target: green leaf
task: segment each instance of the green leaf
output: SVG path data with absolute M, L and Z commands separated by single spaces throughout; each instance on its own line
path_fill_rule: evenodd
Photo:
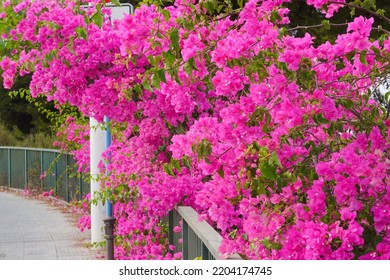
M 316 124 L 329 124 L 330 122 L 325 118 L 324 117 L 322 114 L 323 113 L 320 113 L 315 115 L 314 114 L 313 119 Z
M 52 61 L 56 56 L 58 52 L 57 50 L 51 50 L 50 52 L 45 55 L 45 60 L 48 61 Z
M 149 62 L 151 65 L 155 65 L 155 59 L 153 55 L 149 55 L 148 57 L 147 55 L 147 58 Z
M 116 6 L 120 6 L 121 5 L 119 1 L 120 0 L 110 0 L 110 2 Z
M 281 28 L 280 28 L 278 32 L 279 34 L 279 38 L 286 36 L 288 34 L 287 29 L 288 28 L 283 27 Z
M 265 186 L 260 180 L 254 179 L 251 187 L 252 187 L 251 193 L 254 197 L 259 195 L 262 194 L 266 194 L 266 190 Z
M 104 19 L 101 9 L 101 4 L 98 4 L 96 7 L 96 12 L 92 17 L 91 19 L 93 23 L 95 23 L 97 26 L 102 27 L 104 20 Z
M 210 0 L 207 0 L 205 3 L 205 7 L 207 12 L 210 14 L 212 14 L 214 11 L 216 7 L 214 5 L 214 1 Z
M 373 47 L 372 45 L 371 50 L 373 50 L 376 55 L 376 56 L 381 57 L 381 53 L 379 49 L 374 46 Z
M 260 163 L 260 170 L 262 174 L 262 175 L 265 179 L 276 180 L 277 174 L 275 166 L 270 164 L 269 162 L 265 161 L 264 161 Z
M 270 125 L 264 124 L 262 127 L 262 132 L 267 133 L 269 133 L 271 130 L 269 126 Z
M 350 109 L 354 106 L 354 102 L 353 101 L 349 99 L 345 99 L 344 101 L 343 99 L 341 103 L 345 108 Z
M 378 15 L 385 16 L 386 13 L 384 9 L 378 9 L 376 12 Z
M 261 241 L 265 248 L 270 249 L 270 240 L 268 236 L 267 238 L 265 238 Z
M 184 156 L 182 160 L 184 166 L 188 169 L 190 169 L 192 167 L 192 163 L 191 159 L 187 156 Z
M 166 163 L 163 166 L 164 173 L 165 171 L 168 175 L 172 176 L 175 176 L 175 174 L 174 174 L 172 165 L 168 163 Z
M 142 98 L 142 90 L 141 86 L 138 84 L 137 84 L 133 86 L 133 88 L 138 97 L 139 97 L 141 96 Z
M 193 68 L 186 62 L 183 67 L 183 68 L 189 76 L 192 76 Z
M 165 83 L 167 82 L 165 74 L 165 70 L 164 69 L 160 69 L 157 71 L 157 75 L 159 76 L 160 81 L 164 82 Z
M 219 176 L 223 179 L 224 179 L 224 172 L 223 167 L 220 167 L 217 172 Z
M 198 70 L 195 64 L 194 58 L 192 56 L 187 62 L 190 66 L 192 69 L 197 70 Z
M 145 79 L 142 84 L 142 85 L 144 89 L 149 91 L 153 91 L 153 90 L 150 83 L 148 79 Z
M 360 61 L 362 64 L 367 66 L 368 64 L 367 60 L 366 59 L 367 50 L 366 52 L 365 50 L 361 52 L 360 55 Z
M 163 45 L 158 41 L 154 41 L 152 45 L 152 48 L 155 49 L 158 47 L 161 47 Z
M 192 74 L 193 70 L 198 70 L 195 64 L 194 59 L 192 56 L 184 65 L 183 68 L 187 73 L 190 77 Z
M 97 26 L 102 27 L 104 19 L 103 20 L 103 15 L 99 12 L 98 12 L 93 16 L 92 20 Z
M 172 158 L 171 161 L 172 165 L 177 171 L 181 172 L 181 170 L 180 161 L 176 160 Z
M 87 40 L 87 33 L 85 28 L 83 27 L 77 27 L 76 29 L 76 33 L 78 36 L 78 38 L 84 38 L 82 39 Z
M 176 57 L 172 52 L 172 51 L 168 50 L 170 51 L 164 52 L 163 51 L 164 60 L 165 58 L 165 63 L 168 67 L 172 67 L 173 66 L 176 59 Z
M 322 25 L 325 29 L 329 30 L 330 28 L 330 21 L 328 20 L 324 20 L 322 21 Z
M 123 187 L 119 186 L 118 187 L 114 189 L 114 195 L 118 196 L 123 190 Z
M 277 21 L 280 21 L 282 19 L 279 13 L 279 12 L 274 10 L 274 11 L 271 12 L 271 14 L 270 21 L 274 23 Z
M 268 162 L 269 162 L 270 165 L 277 166 L 280 168 L 284 168 L 283 167 L 275 151 L 274 150 L 271 154 L 271 155 Z
M 164 17 L 164 20 L 167 22 L 169 22 L 170 18 L 170 12 L 167 10 L 164 9 L 161 11 Z
M 389 90 L 388 92 L 386 92 L 384 96 L 384 100 L 387 102 L 389 102 L 390 92 Z
M 375 6 L 375 2 L 372 0 L 364 0 L 362 4 L 360 5 L 365 9 L 370 10 L 371 8 L 375 9 L 376 8 Z
M 0 39 L 0 53 L 4 51 L 6 49 L 6 45 L 4 41 L 5 40 Z
M 179 51 L 180 48 L 179 43 L 179 32 L 177 28 L 174 28 L 171 33 L 170 36 L 170 38 L 172 45 L 173 50 L 178 51 Z
M 189 30 L 193 30 L 194 28 L 194 24 L 192 20 L 183 20 L 183 24 L 186 29 Z
M 204 158 L 207 163 L 207 156 L 211 155 L 212 151 L 211 143 L 206 139 L 203 139 L 200 144 L 196 146 L 196 152 L 198 156 L 198 160 L 201 160 L 199 159 Z
M 160 89 L 160 85 L 161 81 L 159 75 L 157 74 L 153 74 L 152 79 L 152 86 L 158 89 Z

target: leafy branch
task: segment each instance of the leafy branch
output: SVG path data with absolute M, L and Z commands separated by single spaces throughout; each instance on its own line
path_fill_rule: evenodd
M 351 3 L 343 3 L 332 1 L 328 3 L 330 4 L 334 4 L 346 6 L 351 8 L 355 9 L 368 13 L 373 16 L 385 21 L 389 24 L 390 24 L 390 18 L 389 18 L 384 15 L 374 11 L 368 9 L 358 5 Z M 299 1 L 301 0 L 297 0 Z

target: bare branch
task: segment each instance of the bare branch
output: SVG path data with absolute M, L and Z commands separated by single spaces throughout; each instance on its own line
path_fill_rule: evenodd
M 289 32 L 301 29 L 310 29 L 323 27 L 322 23 L 317 25 L 307 26 L 298 26 L 293 28 L 287 29 L 287 32 Z M 338 24 L 330 23 L 329 25 L 333 27 L 339 27 L 346 26 L 349 24 L 347 23 L 342 23 Z
M 390 35 L 390 31 L 387 30 L 379 27 L 372 27 L 372 30 L 375 30 L 383 32 L 389 35 Z

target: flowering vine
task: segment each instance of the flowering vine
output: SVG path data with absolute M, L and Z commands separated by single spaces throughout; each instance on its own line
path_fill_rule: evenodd
M 0 16 L 3 23 L 2 42 L 9 51 L 0 62 L 5 87 L 10 87 L 16 75 L 34 73 L 30 87 L 32 96 L 43 95 L 49 99 L 75 106 L 85 115 L 102 121 L 104 116 L 110 117 L 114 137 L 112 146 L 107 150 L 111 160 L 107 167 L 108 175 L 101 179 L 113 204 L 117 223 L 116 257 L 123 259 L 161 259 L 180 258 L 180 254 L 172 254 L 172 244 L 168 244 L 163 218 L 177 205 L 190 205 L 224 236 L 220 251 L 226 255 L 237 253 L 248 259 L 389 259 L 390 255 L 390 196 L 390 124 L 387 111 L 370 98 L 370 87 L 389 72 L 390 40 L 386 31 L 377 41 L 370 36 L 376 17 L 355 17 L 335 41 L 316 44 L 316 39 L 308 33 L 298 38 L 286 27 L 289 22 L 288 0 L 248 0 L 237 11 L 211 0 L 200 1 L 180 0 L 165 8 L 142 5 L 133 14 L 113 23 L 108 20 L 109 11 L 101 1 L 91 1 L 93 5 L 85 11 L 77 1 L 10 0 L 2 4 Z M 307 4 L 319 9 L 330 19 L 341 7 L 353 5 L 344 0 L 306 0 Z M 78 142 L 77 147 L 84 147 L 88 137 L 69 118 L 67 139 Z M 82 164 L 88 151 L 82 149 L 75 152 Z M 329 21 L 324 21 L 322 26 L 329 27 Z

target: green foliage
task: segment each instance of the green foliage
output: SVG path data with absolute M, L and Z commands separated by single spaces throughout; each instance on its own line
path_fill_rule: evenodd
M 35 105 L 40 103 L 43 110 L 54 111 L 54 107 L 53 102 L 49 103 L 42 97 L 35 99 L 32 98 L 29 92 L 28 88 L 31 76 L 25 76 L 23 77 L 19 77 L 10 91 L 5 90 L 2 85 L 2 80 L 0 77 L 0 121 L 6 126 L 8 130 L 14 130 L 14 127 L 24 135 L 35 132 L 41 131 L 47 134 L 51 133 L 50 124 L 48 118 L 37 109 Z
M 91 19 L 97 26 L 102 27 L 104 19 L 103 15 L 101 11 L 101 5 L 97 5 L 96 8 L 97 8 L 97 12 L 93 15 Z
M 210 141 L 206 139 L 202 139 L 200 143 L 196 145 L 195 143 L 192 147 L 192 149 L 198 156 L 198 162 L 202 159 L 206 160 L 205 161 L 205 162 L 210 163 L 208 156 L 210 156 L 212 152 L 212 147 Z
M 15 127 L 13 129 L 9 130 L 4 124 L 0 123 L 0 146 L 14 146 L 23 147 L 46 148 L 53 148 L 53 144 L 55 139 L 52 135 L 42 132 L 38 132 L 32 133 L 25 135 Z

